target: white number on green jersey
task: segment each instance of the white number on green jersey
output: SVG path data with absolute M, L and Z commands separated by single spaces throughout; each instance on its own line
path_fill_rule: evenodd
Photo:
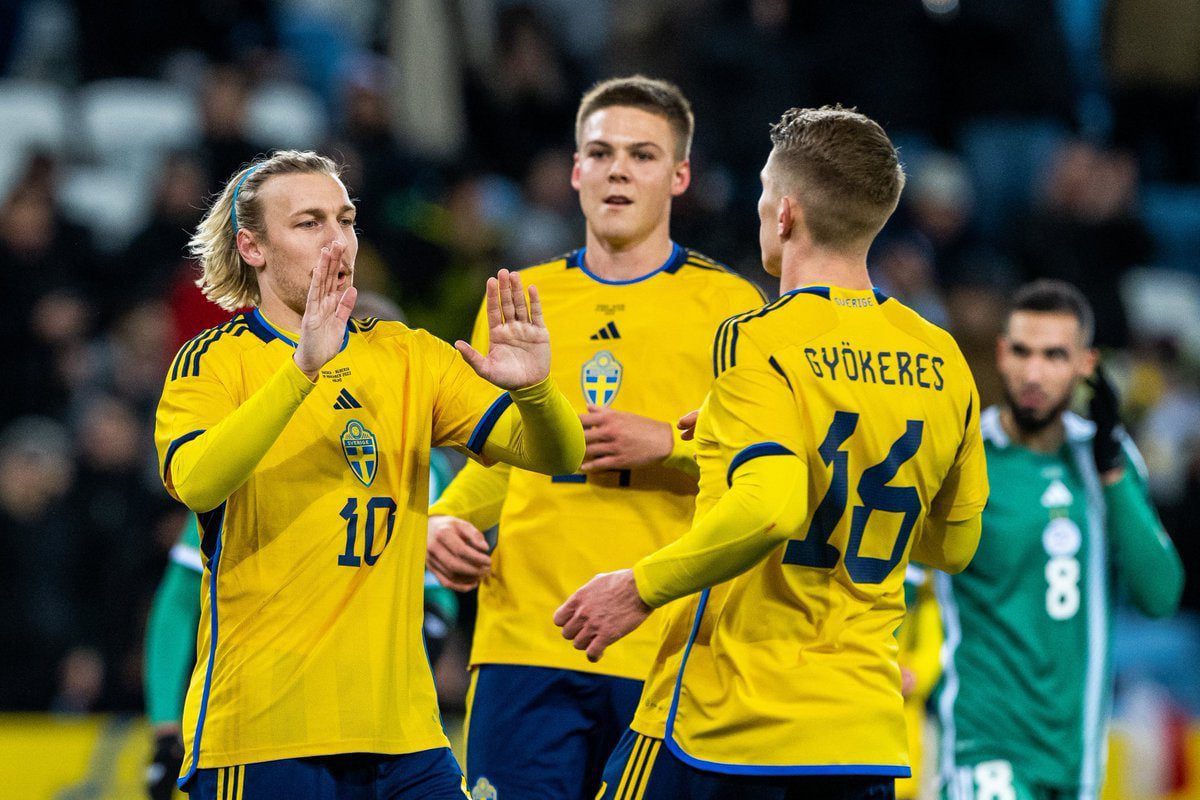
M 1079 583 L 1081 575 L 1081 565 L 1076 557 L 1082 542 L 1082 534 L 1077 524 L 1068 517 L 1055 517 L 1047 526 L 1043 535 L 1043 545 L 1050 558 L 1045 567 L 1044 573 L 1047 582 L 1046 599 L 1046 611 L 1052 619 L 1060 621 L 1071 619 L 1079 610 L 1081 597 Z

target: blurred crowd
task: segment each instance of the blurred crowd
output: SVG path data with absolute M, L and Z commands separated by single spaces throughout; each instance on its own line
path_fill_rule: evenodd
M 1000 399 L 991 364 L 1005 297 L 1030 277 L 1055 276 L 1079 284 L 1097 309 L 1097 340 L 1121 381 L 1127 417 L 1150 466 L 1154 496 L 1188 568 L 1200 563 L 1194 520 L 1200 519 L 1200 7 L 1192 0 L 613 0 L 602 2 L 474 0 L 128 2 L 9 0 L 0 4 L 0 309 L 6 385 L 0 393 L 0 549 L 0 709 L 138 710 L 145 611 L 184 517 L 159 486 L 151 438 L 153 414 L 166 366 L 181 342 L 226 316 L 199 296 L 184 246 L 209 197 L 243 164 L 275 143 L 318 148 L 346 164 L 346 181 L 360 208 L 359 285 L 398 300 L 412 323 L 449 338 L 466 334 L 488 273 L 543 261 L 581 244 L 582 220 L 569 182 L 575 106 L 595 79 L 637 71 L 678 82 L 697 113 L 692 188 L 674 205 L 673 237 L 760 280 L 754 209 L 770 123 L 789 107 L 841 102 L 880 120 L 900 147 L 910 179 L 899 210 L 869 260 L 879 286 L 955 333 L 973 364 L 986 403 Z M 85 111 L 121 95 L 181 101 L 187 124 L 153 141 L 143 120 L 106 143 Z M 66 136 L 13 141 L 26 96 L 67 98 Z M 153 120 L 156 106 L 143 100 L 116 117 Z M 1200 591 L 1192 580 L 1184 604 L 1200 610 Z

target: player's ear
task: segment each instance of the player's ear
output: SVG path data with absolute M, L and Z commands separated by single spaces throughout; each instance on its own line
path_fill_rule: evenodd
M 573 155 L 573 164 L 571 174 L 571 186 L 577 191 L 579 191 L 581 187 L 580 174 L 580 154 L 576 151 Z
M 675 197 L 679 196 L 685 192 L 690 185 L 691 178 L 690 163 L 690 159 L 685 159 L 676 164 L 672 178 L 671 195 Z
M 1099 351 L 1093 347 L 1088 347 L 1083 351 L 1081 369 L 1081 376 L 1086 379 L 1090 379 L 1094 375 L 1099 359 Z
M 797 224 L 803 222 L 803 211 L 796 202 L 788 195 L 784 195 L 780 198 L 777 208 L 777 233 L 781 241 L 791 238 Z
M 261 269 L 265 264 L 265 255 L 256 235 L 250 231 L 243 229 L 238 231 L 235 239 L 238 251 L 244 261 L 257 269 Z

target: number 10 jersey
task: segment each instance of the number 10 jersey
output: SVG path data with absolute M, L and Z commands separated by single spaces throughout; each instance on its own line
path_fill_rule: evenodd
M 909 772 L 895 633 L 904 616 L 903 582 L 909 552 L 929 517 L 957 522 L 977 517 L 987 500 L 987 483 L 974 382 L 953 338 L 883 293 L 810 285 L 790 292 L 764 308 L 728 319 L 718 330 L 713 357 L 716 379 L 702 410 L 696 436 L 701 475 L 697 519 L 724 494 L 738 466 L 753 457 L 793 454 L 807 461 L 808 475 L 808 517 L 797 536 L 739 577 L 668 606 L 665 634 L 632 727 L 647 736 L 662 737 L 677 757 L 698 768 L 737 774 L 906 776 Z

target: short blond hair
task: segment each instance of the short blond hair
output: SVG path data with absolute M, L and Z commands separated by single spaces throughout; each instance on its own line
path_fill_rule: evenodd
M 804 211 L 807 226 L 816 244 L 837 248 L 871 242 L 896 208 L 906 178 L 896 149 L 880 125 L 854 109 L 836 105 L 817 108 L 790 108 L 771 129 L 772 153 L 776 173 L 785 194 L 795 197 Z
M 265 238 L 266 233 L 259 193 L 266 181 L 275 176 L 290 174 L 326 174 L 340 181 L 342 171 L 331 159 L 310 151 L 283 150 L 275 152 L 246 166 L 234 174 L 218 194 L 199 224 L 188 245 L 189 252 L 199 260 L 202 273 L 196 283 L 206 298 L 228 311 L 258 305 L 261 299 L 256 270 L 242 258 L 236 244 L 237 230 L 245 229 Z
M 633 107 L 666 118 L 676 138 L 675 160 L 682 161 L 688 158 L 694 131 L 694 117 L 690 103 L 679 88 L 673 83 L 640 75 L 614 78 L 597 83 L 582 96 L 577 113 L 575 134 L 577 146 L 581 144 L 582 129 L 585 122 L 594 113 L 607 107 L 622 106 Z

